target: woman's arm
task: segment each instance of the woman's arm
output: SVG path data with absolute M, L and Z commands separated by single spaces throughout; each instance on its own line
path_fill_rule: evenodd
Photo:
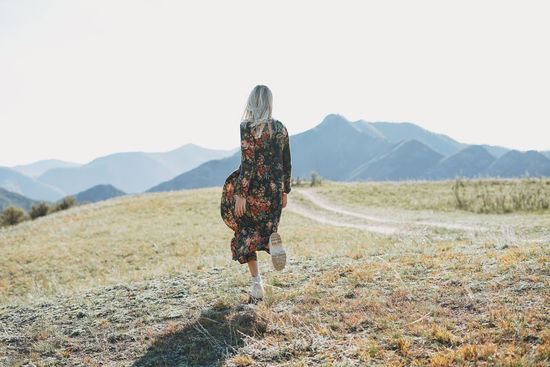
M 235 205 L 235 214 L 240 217 L 245 212 L 246 198 L 248 192 L 250 181 L 253 177 L 255 173 L 255 163 L 254 152 L 252 148 L 253 143 L 252 139 L 247 138 L 251 135 L 246 133 L 246 126 L 241 125 L 240 133 L 241 135 L 241 161 L 240 172 L 236 180 L 234 191 L 236 196 Z
M 291 178 L 291 158 L 288 132 L 285 126 L 283 129 L 283 183 L 284 187 L 283 192 L 288 194 L 291 190 L 291 184 L 290 186 Z

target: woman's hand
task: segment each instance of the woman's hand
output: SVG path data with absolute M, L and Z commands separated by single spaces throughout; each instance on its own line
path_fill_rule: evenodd
M 243 196 L 237 195 L 235 197 L 235 214 L 237 217 L 241 217 L 244 213 L 246 209 L 246 200 Z
M 285 208 L 287 203 L 287 194 L 285 193 L 283 193 L 283 206 L 281 207 Z

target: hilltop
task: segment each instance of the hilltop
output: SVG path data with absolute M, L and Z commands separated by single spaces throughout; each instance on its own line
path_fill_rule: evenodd
M 76 201 L 79 202 L 96 202 L 124 195 L 126 195 L 126 193 L 122 191 L 111 185 L 97 185 L 75 195 Z

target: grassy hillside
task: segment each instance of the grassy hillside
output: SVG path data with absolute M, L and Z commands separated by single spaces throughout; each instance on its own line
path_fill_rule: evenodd
M 269 366 L 431 365 L 436 366 L 459 365 L 546 366 L 550 361 L 550 272 L 550 212 L 546 211 L 505 214 L 478 214 L 453 208 L 451 182 L 359 183 L 325 183 L 317 187 L 294 187 L 279 228 L 290 258 L 284 272 L 273 271 L 266 253 L 261 252 L 259 258 L 267 295 L 259 305 L 246 305 L 249 278 L 247 267 L 230 260 L 230 231 L 219 218 L 220 188 L 132 195 L 74 208 L 0 230 L 0 307 L 0 365 L 167 366 L 184 365 Z
M 443 181 L 367 182 L 324 182 L 322 186 L 315 187 L 315 191 L 332 200 L 354 207 L 398 208 L 410 210 L 430 210 L 448 212 L 456 212 L 458 208 L 455 192 L 453 188 L 457 181 L 452 179 Z M 460 192 L 461 196 L 470 199 L 475 199 L 474 205 L 485 196 L 489 199 L 496 200 L 504 200 L 506 205 L 517 192 L 523 196 L 517 199 L 550 201 L 550 179 L 479 179 L 462 180 L 465 186 Z M 548 208 L 539 212 L 548 212 Z
M 231 260 L 230 243 L 232 232 L 222 221 L 219 212 L 221 188 L 176 191 L 174 192 L 130 195 L 83 206 L 57 213 L 12 227 L 0 228 L 0 251 L 5 255 L 0 258 L 0 300 L 5 302 L 17 298 L 28 299 L 85 289 L 91 285 L 108 284 L 139 279 L 152 275 L 171 274 L 186 270 L 195 270 L 228 264 Z M 288 211 L 282 217 L 280 232 L 292 245 L 291 251 L 306 256 L 321 254 L 334 247 L 333 243 L 347 239 L 351 240 L 360 235 L 360 231 L 349 233 L 346 229 L 328 228 Z M 369 235 L 364 241 L 372 240 Z

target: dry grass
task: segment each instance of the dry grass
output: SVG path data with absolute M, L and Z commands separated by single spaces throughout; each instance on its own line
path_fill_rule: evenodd
M 550 199 L 550 179 L 523 178 L 525 179 L 464 179 L 440 181 L 369 182 L 353 182 L 349 183 L 324 181 L 322 186 L 316 186 L 315 191 L 339 202 L 349 205 L 360 205 L 374 207 L 388 207 L 412 210 L 432 210 L 452 212 L 458 209 L 481 213 L 507 213 L 515 211 L 524 211 L 548 212 Z
M 315 187 L 315 191 L 329 198 L 347 205 L 357 205 L 373 207 L 392 208 L 398 208 L 412 210 L 426 210 L 455 211 L 454 198 L 452 190 L 453 181 L 414 181 L 392 182 L 338 182 L 324 181 L 322 185 Z
M 427 220 L 478 221 L 489 228 L 481 233 L 411 226 L 406 234 L 383 236 L 356 229 L 323 225 L 285 210 L 280 229 L 290 256 L 284 272 L 276 272 L 267 265 L 267 254 L 259 253 L 266 294 L 264 301 L 255 306 L 244 305 L 249 280 L 245 266 L 230 261 L 229 241 L 231 234 L 219 217 L 219 188 L 131 196 L 71 209 L 0 231 L 0 248 L 7 255 L 0 260 L 0 288 L 4 305 L 0 307 L 0 365 L 4 360 L 16 365 L 67 365 L 160 366 L 171 365 L 279 366 L 550 366 L 550 213 L 519 213 L 502 216 L 458 212 L 443 205 L 450 188 L 441 183 L 416 183 L 385 183 L 374 192 L 373 183 L 343 184 L 324 181 L 323 185 L 308 189 L 343 207 L 365 212 L 379 205 L 376 214 L 390 213 L 393 218 L 421 213 Z M 320 209 L 297 193 L 288 197 L 295 204 L 336 220 L 360 224 L 369 221 Z M 384 200 L 409 192 L 394 208 L 382 209 Z
M 461 178 L 457 178 L 452 187 L 453 193 L 455 197 L 455 204 L 458 209 L 466 210 L 478 213 L 509 213 L 517 211 L 532 212 L 543 212 L 550 209 L 550 179 L 537 179 L 531 178 L 499 180 L 490 179 L 480 180 L 466 180 Z
M 221 189 L 215 188 L 195 190 L 125 196 L 99 203 L 80 206 L 15 226 L 0 228 L 0 299 L 2 303 L 20 301 L 36 300 L 49 295 L 85 290 L 91 286 L 113 284 L 123 281 L 138 280 L 157 275 L 173 274 L 183 270 L 192 271 L 228 264 L 231 260 L 230 243 L 232 232 L 221 220 L 219 209 Z M 372 236 L 364 237 L 362 232 L 324 226 L 289 212 L 284 212 L 280 226 L 280 233 L 292 246 L 291 255 L 315 256 L 329 252 L 344 253 L 365 243 L 373 241 L 385 242 L 383 238 Z M 237 261 L 231 263 L 238 268 Z
M 502 261 L 489 262 L 490 257 L 479 259 L 451 251 L 431 255 L 410 253 L 389 257 L 386 263 L 371 257 L 355 259 L 347 265 L 336 266 L 302 285 L 299 290 L 278 290 L 277 300 L 260 306 L 259 312 L 270 326 L 262 339 L 248 345 L 246 350 L 254 360 L 273 349 L 287 362 L 299 359 L 305 365 L 359 365 L 363 364 L 404 366 L 425 365 L 441 366 L 456 365 L 546 365 L 550 362 L 548 358 L 549 308 L 548 273 L 541 262 L 531 263 L 532 258 L 548 257 L 548 251 L 537 247 L 516 250 L 516 261 L 513 269 L 502 274 Z

